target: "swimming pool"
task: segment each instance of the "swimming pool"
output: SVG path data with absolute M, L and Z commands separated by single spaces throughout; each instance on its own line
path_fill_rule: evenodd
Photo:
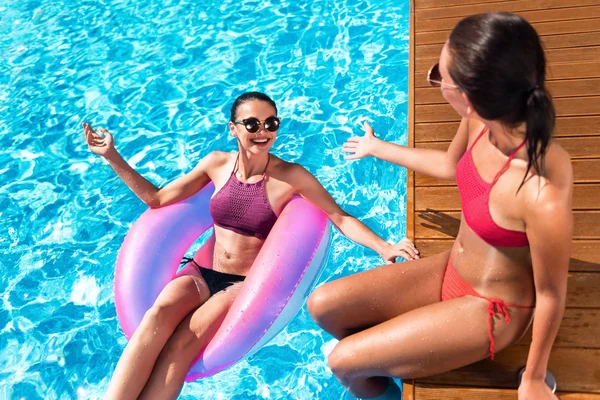
M 346 211 L 360 218 L 383 237 L 396 241 L 405 236 L 405 173 L 401 168 L 370 159 L 347 163 L 340 147 L 349 136 L 361 134 L 362 121 L 370 120 L 381 138 L 406 144 L 409 1 L 350 0 L 340 1 L 144 1 L 8 1 L 0 7 L 0 49 L 5 56 L 0 62 L 0 213 L 2 220 L 0 227 L 0 398 L 100 399 L 126 342 L 116 318 L 112 288 L 116 255 L 127 230 L 145 208 L 104 162 L 86 149 L 80 125 L 84 120 L 112 131 L 119 151 L 145 176 L 160 186 L 192 168 L 200 157 L 213 150 L 235 150 L 235 143 L 227 134 L 226 123 L 229 107 L 236 96 L 247 90 L 263 90 L 277 102 L 283 122 L 273 153 L 287 160 L 298 162 L 314 173 Z M 335 343 L 312 322 L 305 307 L 274 341 L 253 356 L 219 375 L 184 387 L 181 399 L 239 399 L 258 398 L 339 399 L 344 391 L 327 368 L 325 355 Z M 330 259 L 320 282 L 326 281 L 381 264 L 376 254 L 355 245 L 335 231 Z

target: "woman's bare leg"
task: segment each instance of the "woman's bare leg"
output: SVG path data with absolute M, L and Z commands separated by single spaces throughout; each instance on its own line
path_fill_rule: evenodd
M 188 371 L 200 352 L 204 349 L 219 328 L 239 291 L 240 284 L 235 284 L 224 291 L 217 293 L 198 309 L 187 317 L 177 328 L 166 344 L 157 361 L 149 380 L 141 394 L 139 399 L 176 399 L 182 388 Z
M 336 280 L 325 284 L 316 289 L 308 299 L 307 307 L 311 315 L 320 327 L 338 339 L 341 339 L 389 320 L 414 309 L 439 302 L 441 298 L 441 289 L 444 275 L 450 256 L 450 250 L 437 255 L 413 261 L 383 266 Z M 373 377 L 368 381 L 372 391 L 377 396 L 385 391 L 389 383 L 389 379 L 384 377 Z
M 152 307 L 146 313 L 142 321 L 126 347 L 116 367 L 105 397 L 107 399 L 136 399 L 146 384 L 156 361 L 167 341 L 184 318 L 208 299 L 210 295 L 208 288 L 200 273 L 190 266 L 184 271 L 187 275 L 176 278 L 162 290 Z
M 375 377 L 387 376 L 407 378 L 416 378 L 429 376 L 458 368 L 485 358 L 489 355 L 490 340 L 488 334 L 488 302 L 482 299 L 470 296 L 466 296 L 425 306 L 408 312 L 371 328 L 342 339 L 329 356 L 330 367 L 338 379 L 353 395 L 363 398 L 376 397 L 382 393 L 380 378 Z M 509 309 L 512 321 L 508 324 L 500 317 L 494 317 L 495 351 L 499 351 L 516 341 L 528 327 L 533 310 Z
M 383 266 L 326 283 L 315 290 L 308 299 L 307 307 L 310 314 L 320 327 L 335 337 L 341 339 L 349 335 L 391 319 L 399 315 L 414 309 L 441 301 L 441 286 L 450 255 L 448 251 L 437 255 L 413 261 Z

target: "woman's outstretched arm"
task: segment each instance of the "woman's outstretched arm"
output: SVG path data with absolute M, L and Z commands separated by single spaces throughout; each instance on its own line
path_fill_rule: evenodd
M 387 142 L 376 137 L 372 128 L 368 123 L 364 123 L 365 135 L 361 137 L 351 137 L 343 146 L 343 150 L 349 154 L 345 159 L 358 159 L 368 156 L 372 156 L 439 179 L 448 180 L 455 180 L 456 165 L 466 150 L 468 141 L 468 120 L 463 118 L 459 126 L 458 130 L 447 151 L 418 148 L 412 148 Z
M 357 243 L 370 248 L 378 253 L 387 263 L 394 263 L 397 257 L 402 257 L 409 260 L 419 258 L 418 253 L 411 241 L 405 238 L 396 245 L 392 245 L 381 238 L 359 220 L 342 210 L 329 193 L 313 175 L 301 166 L 297 164 L 293 164 L 290 176 L 291 183 L 297 194 L 301 196 L 315 205 L 323 211 L 337 228 L 347 237 Z
M 202 159 L 191 172 L 169 183 L 165 187 L 159 188 L 145 178 L 126 162 L 116 149 L 112 135 L 104 128 L 97 129 L 102 135 L 95 131 L 89 124 L 83 123 L 85 137 L 90 151 L 105 158 L 109 164 L 128 187 L 147 205 L 151 208 L 158 208 L 184 199 L 193 195 L 210 182 L 210 171 L 226 161 L 225 153 L 217 152 L 211 153 Z

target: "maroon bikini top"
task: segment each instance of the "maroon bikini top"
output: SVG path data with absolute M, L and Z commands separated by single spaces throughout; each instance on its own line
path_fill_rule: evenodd
M 265 240 L 275 223 L 277 218 L 268 201 L 265 189 L 265 179 L 270 159 L 270 155 L 261 180 L 255 183 L 246 183 L 238 181 L 236 174 L 239 158 L 239 152 L 233 170 L 227 182 L 211 199 L 209 209 L 215 225 L 245 236 L 252 236 Z

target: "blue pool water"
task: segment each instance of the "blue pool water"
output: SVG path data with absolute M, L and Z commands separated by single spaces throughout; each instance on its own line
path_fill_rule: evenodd
M 272 152 L 286 160 L 301 163 L 316 176 L 346 210 L 362 220 L 384 238 L 398 242 L 405 233 L 405 171 L 374 159 L 346 162 L 340 147 L 349 136 L 361 134 L 362 121 L 369 120 L 383 139 L 406 144 L 409 0 L 367 0 L 255 1 L 251 0 L 151 1 L 7 0 L 0 4 L 0 188 L 0 399 L 100 399 L 126 342 L 116 318 L 112 289 L 116 256 L 127 230 L 145 208 L 100 158 L 87 151 L 80 126 L 82 120 L 111 130 L 121 153 L 142 174 L 160 186 L 190 170 L 201 157 L 213 150 L 235 150 L 235 143 L 226 131 L 227 112 L 234 98 L 246 90 L 261 90 L 275 98 L 284 123 Z M 340 399 L 344 391 L 327 368 L 326 355 L 335 343 L 314 324 L 304 307 L 287 328 L 272 342 L 253 357 L 212 378 L 184 386 L 182 399 Z M 321 283 L 381 264 L 375 253 L 355 245 L 335 231 L 332 250 Z

